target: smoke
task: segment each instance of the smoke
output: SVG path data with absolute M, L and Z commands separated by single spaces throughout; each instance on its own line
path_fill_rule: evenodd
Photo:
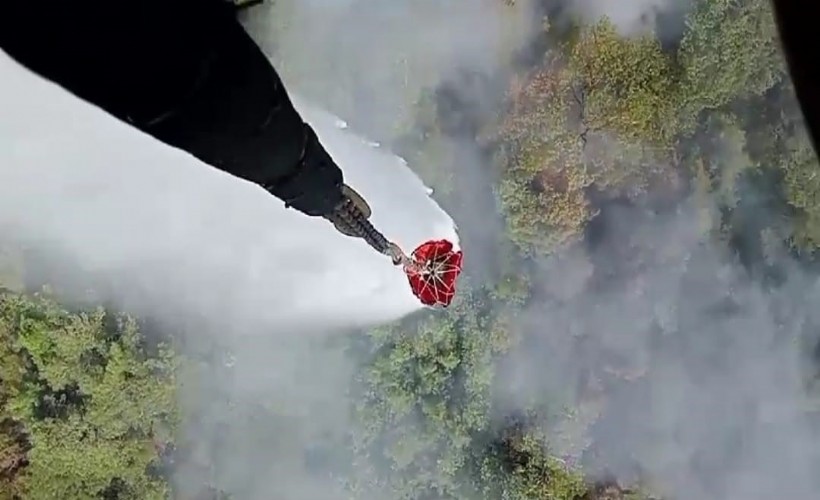
M 150 331 L 176 334 L 192 364 L 180 380 L 186 423 L 177 461 L 181 498 L 192 498 L 205 484 L 214 484 L 243 498 L 300 498 L 334 498 L 334 482 L 310 473 L 309 449 L 326 442 L 329 434 L 346 432 L 347 389 L 352 365 L 338 345 L 347 331 L 395 320 L 421 308 L 400 271 L 360 240 L 343 237 L 324 220 L 305 217 L 249 183 L 238 181 L 140 133 L 23 69 L 4 54 L 0 54 L 0 215 L 3 242 L 27 249 L 26 282 L 46 281 L 77 302 L 98 304 L 101 300 L 147 319 Z M 345 130 L 330 116 L 294 98 L 304 118 L 313 125 L 328 151 L 346 168 L 346 177 L 367 199 L 374 211 L 372 220 L 402 246 L 409 246 L 429 238 L 445 238 L 458 242 L 453 222 L 429 196 L 424 186 L 399 160 Z
M 618 29 L 623 34 L 629 36 L 655 32 L 662 38 L 675 35 L 670 33 L 666 26 L 660 25 L 663 19 L 672 14 L 679 14 L 686 10 L 690 4 L 690 0 L 631 0 L 615 2 L 603 0 L 574 0 L 569 2 L 570 6 L 569 11 L 587 21 L 594 21 L 604 17 L 608 18 Z
M 784 281 L 779 287 L 763 287 L 726 248 L 704 237 L 700 211 L 687 203 L 677 213 L 659 215 L 646 206 L 607 209 L 596 222 L 595 243 L 541 262 L 535 276 L 536 296 L 517 324 L 530 338 L 501 370 L 502 399 L 512 413 L 532 395 L 566 401 L 582 411 L 592 446 L 560 422 L 554 431 L 568 433 L 563 452 L 584 461 L 592 473 L 607 468 L 626 480 L 645 473 L 673 497 L 685 500 L 812 498 L 817 490 L 817 436 L 804 411 L 803 380 L 808 364 L 801 346 L 816 339 L 818 286 L 783 253 L 773 254 Z M 184 378 L 183 405 L 188 413 L 187 435 L 194 444 L 176 479 L 182 490 L 192 494 L 204 483 L 212 483 L 245 499 L 341 498 L 338 479 L 325 472 L 339 469 L 343 459 L 329 467 L 315 461 L 313 450 L 332 448 L 349 432 L 347 389 L 354 366 L 339 344 L 343 331 L 398 315 L 381 313 L 373 302 L 350 300 L 337 309 L 330 306 L 345 274 L 336 274 L 334 283 L 299 283 L 293 267 L 317 276 L 344 264 L 346 256 L 325 261 L 285 241 L 325 230 L 279 213 L 261 193 L 152 144 L 147 138 L 132 138 L 73 155 L 82 183 L 64 171 L 60 182 L 49 181 L 49 171 L 29 173 L 25 180 L 0 167 L 0 208 L 21 217 L 16 221 L 56 238 L 37 245 L 81 255 L 85 269 L 134 290 L 127 293 L 130 307 L 160 316 L 163 323 L 194 333 L 186 337 L 187 352 L 212 357 Z M 472 275 L 496 267 L 497 245 L 503 230 L 489 188 L 495 176 L 470 127 L 492 115 L 504 89 L 503 76 L 541 27 L 542 2 L 516 2 L 512 9 L 499 0 L 422 1 L 338 0 L 278 0 L 247 12 L 247 27 L 275 61 L 289 88 L 337 113 L 356 130 L 389 145 L 413 130 L 421 91 L 437 90 L 441 120 L 449 124 L 440 167 L 454 180 L 450 211 L 459 226 Z M 689 2 L 579 0 L 554 3 L 587 20 L 607 15 L 627 34 L 667 30 L 653 12 L 682 12 Z M 123 183 L 118 196 L 79 208 L 56 202 L 37 204 L 32 199 L 66 200 L 60 189 L 91 199 L 107 191 L 93 181 Z M 53 111 L 28 101 L 30 122 L 0 121 L 0 137 L 15 137 L 13 128 L 36 129 L 53 118 Z M 22 155 L 49 163 L 49 155 L 67 148 L 32 136 L 10 145 Z M 79 134 L 97 135 L 86 114 L 70 107 L 66 115 Z M 99 175 L 128 142 L 123 176 Z M 267 230 L 261 243 L 258 227 L 272 221 L 298 236 Z M 294 302 L 294 311 L 271 310 L 269 304 Z M 364 268 L 384 264 L 377 260 L 347 260 Z M 174 175 L 155 165 L 180 164 Z M 83 162 L 99 160 L 96 170 L 79 168 Z M 95 118 L 98 128 L 121 127 Z M 388 197 L 394 186 L 371 190 Z M 310 315 L 319 303 L 328 316 Z
M 584 464 L 590 474 L 613 473 L 623 481 L 648 480 L 658 491 L 680 500 L 812 498 L 817 490 L 818 439 L 805 384 L 813 363 L 806 350 L 816 343 L 818 282 L 776 245 L 767 247 L 763 272 L 746 266 L 727 242 L 713 239 L 714 228 L 702 226 L 719 212 L 690 198 L 673 213 L 642 205 L 609 205 L 591 226 L 586 244 L 541 262 L 534 277 L 535 295 L 518 322 L 527 342 L 512 353 L 500 372 L 499 401 L 513 414 L 533 399 L 565 402 L 576 410 L 575 418 L 552 423 L 552 449 Z M 251 19 L 251 28 L 277 60 L 290 84 L 306 89 L 369 134 L 389 143 L 410 126 L 420 90 L 437 88 L 438 120 L 449 124 L 442 166 L 455 181 L 447 208 L 457 220 L 473 275 L 481 276 L 498 265 L 496 252 L 502 229 L 488 187 L 495 177 L 471 127 L 492 115 L 504 87 L 493 78 L 503 74 L 526 49 L 546 12 L 554 24 L 576 15 L 587 22 L 608 16 L 625 36 L 652 32 L 665 43 L 679 38 L 690 1 L 642 0 L 623 2 L 576 0 L 568 2 L 518 3 L 518 10 L 504 10 L 499 2 L 415 2 L 317 2 L 276 4 L 269 19 Z M 745 214 L 749 220 L 771 218 L 767 208 L 754 207 Z M 741 198 L 754 199 L 761 195 L 748 185 L 737 188 Z
M 415 106 L 422 91 L 432 89 L 467 68 L 473 71 L 490 73 L 507 64 L 512 54 L 526 43 L 539 24 L 534 5 L 527 0 L 512 8 L 497 0 L 470 0 L 462 2 L 424 0 L 380 2 L 373 0 L 311 0 L 306 2 L 286 1 L 272 2 L 257 13 L 250 13 L 247 24 L 251 32 L 271 56 L 288 84 L 322 103 L 376 140 L 389 142 L 413 126 Z
M 195 369 L 184 379 L 183 404 L 188 416 L 184 432 L 195 445 L 182 460 L 175 480 L 180 489 L 193 495 L 203 483 L 213 484 L 244 499 L 348 498 L 341 491 L 345 470 L 358 477 L 368 474 L 367 468 L 353 471 L 345 447 L 352 426 L 348 393 L 356 366 L 344 350 L 344 329 L 329 316 L 324 326 L 305 309 L 291 315 L 294 321 L 284 324 L 274 318 L 260 319 L 260 312 L 247 307 L 217 323 L 228 333 L 222 337 L 213 323 L 205 322 L 209 336 L 187 338 L 188 351 L 210 353 L 215 361 Z M 387 145 L 413 130 L 417 119 L 417 103 L 422 93 L 450 82 L 454 101 L 472 103 L 489 113 L 488 103 L 503 88 L 484 85 L 484 78 L 506 64 L 538 25 L 529 7 L 507 8 L 495 0 L 474 0 L 470 2 L 316 1 L 273 1 L 248 11 L 245 22 L 252 35 L 272 57 L 289 90 L 339 115 L 354 131 Z M 405 181 L 391 174 L 380 177 L 374 161 L 372 170 L 358 176 L 354 157 L 339 160 L 351 185 L 362 190 L 383 222 L 379 226 L 392 237 L 406 232 L 399 225 L 416 225 L 411 216 L 403 219 L 394 212 L 412 198 L 397 191 Z M 485 192 L 491 181 L 479 175 L 482 154 L 471 141 L 451 140 L 444 145 L 452 156 L 461 191 Z M 221 297 L 231 305 L 234 292 L 258 308 L 266 308 L 259 286 L 242 289 L 233 273 L 245 274 L 232 264 L 214 286 L 225 287 Z M 281 291 L 321 311 L 327 309 L 315 301 L 333 295 L 333 284 L 317 282 L 310 290 L 305 286 Z M 295 251 L 293 259 L 267 268 L 267 276 L 254 276 L 254 282 L 281 282 L 292 265 L 317 265 L 311 257 Z M 480 260 L 480 249 L 500 233 L 500 225 L 494 230 L 471 230 L 470 253 Z M 358 318 L 385 317 L 371 296 L 358 305 Z M 471 198 L 475 210 L 497 220 L 493 200 Z M 205 319 L 220 315 L 222 305 L 217 300 L 198 312 Z M 434 233 L 403 235 L 403 242 L 411 247 Z M 464 85 L 464 73 L 476 75 L 472 87 Z M 379 195 L 389 201 L 378 206 Z M 327 265 L 343 265 L 339 258 Z M 356 275 L 355 270 L 337 274 Z
M 809 411 L 806 378 L 813 375 L 807 349 L 816 343 L 818 283 L 787 258 L 776 261 L 782 285 L 767 288 L 744 268 L 728 248 L 710 241 L 702 229 L 698 209 L 689 201 L 676 213 L 660 215 L 643 206 L 611 207 L 602 213 L 596 244 L 552 258 L 541 267 L 539 298 L 528 307 L 519 325 L 528 339 L 512 357 L 499 384 L 507 389 L 508 406 L 521 405 L 531 395 L 565 402 L 580 412 L 571 419 L 582 427 L 577 430 L 566 422 L 553 422 L 554 450 L 580 462 L 593 474 L 613 474 L 626 483 L 646 478 L 658 491 L 678 500 L 725 499 L 813 498 L 817 489 L 818 431 Z

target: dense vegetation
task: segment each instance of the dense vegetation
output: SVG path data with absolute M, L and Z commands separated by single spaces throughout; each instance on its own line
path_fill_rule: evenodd
M 167 498 L 168 488 L 161 474 L 161 459 L 158 452 L 169 438 L 178 422 L 174 376 L 177 366 L 173 354 L 160 346 L 150 356 L 133 320 L 101 310 L 69 312 L 43 296 L 26 297 L 6 291 L 0 298 L 0 347 L 2 391 L 0 397 L 3 434 L 2 475 L 4 498 L 99 498 Z
M 648 35 L 626 38 L 606 19 L 587 26 L 564 17 L 547 24 L 522 59 L 484 79 L 504 82 L 506 92 L 500 105 L 478 112 L 446 83 L 419 96 L 414 123 L 395 145 L 459 221 L 466 244 L 481 248 L 480 265 L 468 266 L 458 301 L 446 312 L 422 313 L 398 324 L 350 336 L 345 348 L 360 369 L 351 384 L 351 412 L 357 427 L 331 453 L 356 467 L 346 472 L 345 489 L 362 498 L 423 499 L 593 500 L 646 498 L 646 483 L 586 479 L 580 472 L 596 453 L 592 428 L 605 417 L 606 387 L 636 384 L 652 370 L 652 358 L 629 364 L 616 355 L 608 337 L 590 334 L 571 317 L 586 305 L 580 297 L 639 285 L 645 269 L 687 262 L 680 274 L 719 287 L 732 287 L 734 277 L 693 276 L 697 250 L 636 246 L 637 230 L 608 237 L 606 252 L 597 251 L 598 229 L 615 207 L 640 207 L 659 222 L 690 206 L 700 217 L 693 239 L 727 250 L 754 276 L 771 284 L 779 273 L 769 257 L 778 247 L 808 267 L 820 243 L 820 176 L 779 50 L 767 0 L 696 0 L 688 13 L 682 35 L 671 42 Z M 147 499 L 168 497 L 167 453 L 181 419 L 175 400 L 175 375 L 185 361 L 166 347 L 173 337 L 146 340 L 133 319 L 106 310 L 62 306 L 49 295 L 15 287 L 21 264 L 4 256 L 3 284 L 19 291 L 0 294 L 0 498 L 86 498 Z M 582 387 L 569 387 L 560 366 L 545 367 L 509 399 L 522 358 L 545 348 L 588 358 Z M 470 174 L 489 180 L 480 194 L 472 183 L 458 181 L 465 169 L 452 150 L 464 142 L 476 145 L 482 159 Z M 486 238 L 486 220 L 474 221 L 475 199 L 488 199 L 503 230 L 502 238 Z M 687 327 L 673 324 L 668 311 L 659 310 L 628 328 L 674 332 Z M 536 306 L 563 319 L 552 321 L 553 335 L 545 336 L 538 320 L 528 320 Z M 555 285 L 536 279 L 548 271 Z

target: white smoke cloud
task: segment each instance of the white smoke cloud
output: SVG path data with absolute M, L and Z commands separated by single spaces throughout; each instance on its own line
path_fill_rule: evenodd
M 526 352 L 517 353 L 502 373 L 505 403 L 517 410 L 529 394 L 567 398 L 584 407 L 589 391 L 606 393 L 597 423 L 590 430 L 597 456 L 590 459 L 590 471 L 606 466 L 627 480 L 637 468 L 649 473 L 662 490 L 681 500 L 756 500 L 815 498 L 818 442 L 813 423 L 802 413 L 805 358 L 799 340 L 819 324 L 817 283 L 786 256 L 776 260 L 786 271 L 787 282 L 778 289 L 764 289 L 722 246 L 703 239 L 696 210 L 686 205 L 679 213 L 660 216 L 636 207 L 610 211 L 600 223 L 605 235 L 597 247 L 579 249 L 543 264 L 535 280 L 538 299 L 526 311 L 519 326 L 537 340 Z M 34 98 L 19 103 L 29 79 L 12 93 L 3 69 L 0 137 L 21 137 L 0 152 L 0 213 L 21 215 L 4 219 L 56 236 L 56 242 L 85 257 L 85 265 L 105 272 L 129 262 L 127 277 L 156 285 L 160 277 L 138 272 L 147 268 L 167 270 L 170 286 L 154 290 L 154 300 L 170 301 L 169 313 L 185 310 L 187 322 L 201 325 L 210 342 L 227 351 L 221 368 L 210 366 L 185 386 L 185 407 L 198 414 L 187 431 L 201 443 L 190 463 L 203 464 L 180 471 L 179 483 L 190 487 L 208 479 L 249 499 L 335 499 L 335 480 L 312 475 L 306 451 L 348 431 L 346 386 L 352 366 L 326 334 L 345 312 L 338 310 L 308 327 L 301 318 L 324 288 L 314 282 L 302 296 L 280 274 L 307 261 L 313 251 L 295 247 L 274 265 L 270 248 L 282 246 L 285 236 L 272 226 L 263 243 L 257 228 L 282 215 L 263 195 L 177 155 L 133 136 L 127 156 L 118 141 L 66 157 L 73 165 L 127 163 L 125 174 L 85 175 L 79 183 L 64 171 L 61 183 L 35 172 L 16 173 L 8 169 L 12 157 L 48 165 L 55 152 L 70 147 L 42 140 L 41 124 L 55 121 L 53 109 Z M 437 1 L 283 0 L 248 12 L 248 28 L 277 62 L 288 87 L 333 110 L 369 136 L 387 144 L 410 125 L 420 90 L 459 80 L 460 71 L 501 72 L 541 25 L 534 2 L 508 9 L 498 0 Z M 501 236 L 494 205 L 482 198 L 491 179 L 480 151 L 471 141 L 452 141 L 457 157 L 449 166 L 467 199 L 454 212 L 469 260 L 479 269 L 493 266 L 493 245 Z M 609 16 L 626 35 L 659 29 L 653 11 L 683 12 L 689 3 L 658 0 L 612 1 L 575 0 L 559 4 L 588 20 Z M 503 87 L 451 85 L 455 99 L 479 105 L 494 102 Z M 344 326 L 357 326 L 362 318 L 378 321 L 407 310 L 403 302 L 388 313 L 366 300 Z M 101 133 L 88 128 L 85 111 L 70 106 L 61 119 L 70 122 L 75 136 Z M 35 201 L 67 198 L 70 189 L 99 202 L 79 208 Z M 280 320 L 269 306 L 294 297 L 303 304 Z M 332 230 L 302 220 L 293 233 L 324 232 L 333 240 Z M 630 381 L 600 388 L 594 385 L 614 370 Z M 109 187 L 93 183 L 120 182 L 125 198 L 104 197 Z M 199 175 L 202 184 L 155 182 L 177 176 Z M 7 111 L 27 103 L 23 123 Z M 366 264 L 393 272 L 377 255 Z M 174 175 L 158 159 L 179 164 Z M 114 224 L 127 210 L 127 228 Z M 20 178 L 44 180 L 15 187 Z
M 306 498 L 323 489 L 317 480 L 294 472 L 305 468 L 301 458 L 314 429 L 335 428 L 344 423 L 349 362 L 341 360 L 341 351 L 322 345 L 351 329 L 392 321 L 421 308 L 401 270 L 360 240 L 340 235 L 326 220 L 304 217 L 252 184 L 235 179 L 132 129 L 21 67 L 4 53 L 0 53 L 0 223 L 4 241 L 22 242 L 71 282 L 73 278 L 59 267 L 67 262 L 112 288 L 98 290 L 106 298 L 171 327 L 184 328 L 187 352 L 216 356 L 214 363 L 185 378 L 183 386 L 184 406 L 189 415 L 187 432 L 198 444 L 188 462 L 194 465 L 181 471 L 180 486 L 194 490 L 212 481 L 247 498 L 268 498 L 273 484 L 282 490 L 278 498 Z M 344 168 L 347 181 L 366 197 L 374 212 L 371 220 L 391 239 L 409 250 L 427 239 L 444 238 L 459 243 L 452 219 L 429 198 L 427 188 L 400 160 L 343 129 L 335 118 L 295 99 L 304 118 L 313 125 L 326 148 Z M 216 478 L 202 472 L 195 464 L 216 468 Z

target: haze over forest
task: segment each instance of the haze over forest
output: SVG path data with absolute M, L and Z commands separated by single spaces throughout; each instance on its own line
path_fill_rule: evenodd
M 263 330 L 228 307 L 189 318 L 167 308 L 130 310 L 121 300 L 119 276 L 99 276 L 0 238 L 0 499 L 132 499 L 591 500 L 731 500 L 812 499 L 820 488 L 820 406 L 817 391 L 820 301 L 820 175 L 779 47 L 768 0 L 630 0 L 530 0 L 393 1 L 373 0 L 279 0 L 248 10 L 245 24 L 280 69 L 288 88 L 346 120 L 352 129 L 405 159 L 458 225 L 466 266 L 457 300 L 447 311 L 420 311 L 396 323 L 361 331 Z

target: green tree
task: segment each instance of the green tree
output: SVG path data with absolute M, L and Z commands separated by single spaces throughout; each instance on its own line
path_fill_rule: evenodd
M 579 238 L 585 225 L 596 213 L 588 198 L 589 187 L 594 187 L 630 196 L 643 191 L 653 178 L 667 175 L 662 166 L 671 165 L 672 141 L 678 130 L 676 116 L 678 104 L 672 75 L 673 67 L 656 40 L 649 37 L 633 39 L 621 37 L 609 21 L 605 20 L 591 27 L 580 28 L 563 49 L 548 52 L 538 68 L 513 80 L 509 94 L 509 108 L 500 122 L 497 140 L 502 144 L 498 157 L 503 173 L 496 189 L 500 207 L 507 220 L 510 238 L 529 254 L 546 254 Z
M 677 54 L 682 73 L 681 95 L 683 115 L 694 119 L 701 110 L 719 108 L 738 98 L 750 95 L 759 95 L 771 88 L 782 79 L 784 72 L 784 61 L 779 49 L 778 37 L 770 2 L 766 0 L 697 0 L 693 10 L 688 16 L 686 29 Z
M 27 454 L 31 447 L 29 440 L 21 424 L 7 417 L 0 417 L 0 500 L 16 500 L 22 497 L 24 492 L 20 480 L 20 476 L 27 464 Z
M 586 129 L 611 131 L 628 141 L 668 143 L 678 132 L 676 117 L 678 104 L 671 62 L 662 51 L 658 40 L 650 36 L 627 38 L 619 35 L 612 23 L 606 19 L 594 25 L 581 30 L 576 41 L 569 46 L 569 67 L 573 77 L 573 91 L 582 109 L 581 117 Z
M 503 500 L 575 500 L 587 491 L 582 475 L 550 453 L 549 438 L 540 427 L 533 425 L 521 426 L 516 419 L 500 419 L 506 423 L 500 426 L 494 395 L 496 360 L 515 343 L 515 307 L 491 312 L 482 292 L 472 291 L 463 295 L 447 314 L 406 321 L 401 324 L 372 331 L 367 338 L 373 357 L 365 366 L 359 380 L 360 395 L 356 409 L 359 428 L 355 434 L 356 462 L 367 471 L 353 486 L 354 494 L 371 495 L 375 492 L 386 497 L 402 499 L 452 499 L 497 498 Z
M 820 167 L 805 126 L 804 120 L 790 80 L 786 79 L 763 96 L 750 99 L 740 108 L 743 119 L 743 127 L 748 138 L 745 148 L 759 171 L 766 173 L 771 181 L 765 183 L 767 187 L 773 188 L 778 198 L 778 204 L 787 205 L 778 209 L 779 218 L 771 224 L 773 231 L 790 239 L 791 244 L 800 251 L 813 252 L 820 246 L 820 182 L 819 178 Z M 791 224 L 792 228 L 786 228 L 785 221 Z
M 544 63 L 544 67 L 517 79 L 510 90 L 508 111 L 499 124 L 498 140 L 500 145 L 496 160 L 502 170 L 501 179 L 495 189 L 499 206 L 507 221 L 509 238 L 528 254 L 548 254 L 558 247 L 576 240 L 585 224 L 593 215 L 584 191 L 594 181 L 583 160 L 584 136 L 572 112 L 576 103 L 573 99 L 571 75 L 563 68 L 556 54 L 549 54 Z
M 368 336 L 375 357 L 365 367 L 360 378 L 361 398 L 357 406 L 357 414 L 361 427 L 357 433 L 355 447 L 360 458 L 372 465 L 376 481 L 366 486 L 359 483 L 358 488 L 378 488 L 389 498 L 420 499 L 435 495 L 440 498 L 464 498 L 464 491 L 473 487 L 464 473 L 469 462 L 473 434 L 488 427 L 489 393 L 493 379 L 493 356 L 504 349 L 506 344 L 505 332 L 488 329 L 484 319 L 477 315 L 469 293 L 464 294 L 447 315 L 423 319 L 373 331 Z
M 174 377 L 178 361 L 170 350 L 162 346 L 154 357 L 148 355 L 134 321 L 124 317 L 112 317 L 100 309 L 89 313 L 69 313 L 47 298 L 5 294 L 0 297 L 0 338 L 8 340 L 19 359 L 13 369 L 4 363 L 4 373 L 20 374 L 23 362 L 26 371 L 9 387 L 13 388 L 7 405 L 10 416 L 25 426 L 32 445 L 22 482 L 27 499 L 94 499 L 104 492 L 117 493 L 119 499 L 165 499 L 169 488 L 162 479 L 150 473 L 149 467 L 157 463 L 156 440 L 165 441 L 171 436 L 161 434 L 173 429 L 177 422 Z
M 587 491 L 583 476 L 563 461 L 550 455 L 548 451 L 548 438 L 538 426 L 528 426 L 519 419 L 514 419 L 493 438 L 489 452 L 483 455 L 480 464 L 480 475 L 484 478 L 482 494 L 484 498 L 498 498 L 504 500 L 576 500 Z
M 788 153 L 782 157 L 780 165 L 784 175 L 784 190 L 788 203 L 797 210 L 794 232 L 794 243 L 800 248 L 812 250 L 820 248 L 820 165 L 805 128 L 801 127 L 794 135 L 788 138 L 785 144 Z

